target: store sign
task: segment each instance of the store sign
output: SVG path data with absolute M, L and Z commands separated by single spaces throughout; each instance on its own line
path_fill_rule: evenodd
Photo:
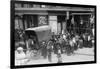
M 39 18 L 39 26 L 43 25 L 47 25 L 47 20 L 46 16 L 39 16 L 38 20 Z

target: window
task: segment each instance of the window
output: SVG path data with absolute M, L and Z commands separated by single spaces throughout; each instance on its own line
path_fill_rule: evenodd
M 38 18 L 38 22 L 39 20 L 38 25 L 38 26 L 47 25 L 47 16 L 43 15 L 39 15 Z

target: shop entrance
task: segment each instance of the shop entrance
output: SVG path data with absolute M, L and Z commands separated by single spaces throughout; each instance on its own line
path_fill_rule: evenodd
M 24 25 L 25 29 L 33 27 L 37 27 L 38 25 L 38 16 L 36 15 L 31 15 L 25 14 L 27 15 L 23 15 L 23 17 Z
M 58 24 L 57 29 L 58 29 L 58 33 L 62 33 L 63 34 L 66 30 L 66 15 L 58 15 L 57 17 L 58 21 L 57 19 Z

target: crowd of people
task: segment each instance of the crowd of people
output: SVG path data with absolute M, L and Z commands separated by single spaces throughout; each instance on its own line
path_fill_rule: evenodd
M 39 57 L 43 57 L 44 59 L 48 59 L 49 62 L 52 62 L 52 56 L 53 54 L 57 55 L 58 62 L 56 63 L 60 63 L 64 62 L 62 61 L 62 57 L 63 59 L 62 54 L 66 54 L 68 56 L 74 55 L 75 54 L 74 51 L 80 49 L 78 48 L 90 47 L 88 48 L 94 47 L 94 38 L 92 34 L 88 33 L 84 33 L 79 35 L 80 34 L 70 33 L 66 32 L 68 33 L 56 35 L 52 35 L 52 38 L 50 40 L 46 41 L 39 42 L 37 45 L 34 40 L 30 38 L 28 41 L 29 41 L 28 44 L 29 44 L 29 48 L 27 49 L 23 47 L 23 43 L 22 45 L 21 43 L 19 47 L 17 47 L 15 55 L 16 53 L 17 55 L 16 57 L 20 56 L 18 55 L 24 56 L 19 58 L 19 59 L 23 59 L 21 58 L 25 59 L 25 62 L 31 61 L 31 59 L 39 59 Z M 25 44 L 24 45 L 25 47 Z M 22 61 L 21 62 L 22 64 Z

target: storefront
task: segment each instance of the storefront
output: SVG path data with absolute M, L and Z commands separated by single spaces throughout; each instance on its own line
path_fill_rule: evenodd
M 73 25 L 73 29 L 72 30 L 76 33 L 82 34 L 85 33 L 89 33 L 87 32 L 91 33 L 91 22 L 90 21 L 91 13 L 72 13 L 72 20 L 71 20 Z
M 65 18 L 66 20 L 66 14 L 64 13 L 63 15 L 62 12 L 57 13 L 55 12 L 47 12 L 49 13 L 44 13 L 44 16 L 41 12 L 41 15 L 40 13 L 34 14 L 36 13 L 28 14 L 29 13 L 25 14 L 27 13 L 21 15 L 20 17 L 19 15 L 19 18 L 22 17 L 21 20 L 23 22 L 17 22 L 18 25 L 23 24 L 21 27 L 23 26 L 22 30 L 23 28 L 23 30 L 31 27 L 36 27 L 44 25 L 49 25 L 51 27 L 51 31 L 55 33 L 56 34 L 61 33 L 63 29 L 64 31 L 66 28 L 66 23 Z M 15 16 L 15 21 L 19 21 L 18 20 Z M 16 27 L 17 25 L 14 26 Z M 16 22 L 14 23 L 16 24 Z M 60 14 L 59 15 L 59 13 L 60 13 Z
M 23 5 L 23 3 L 21 7 L 20 4 L 18 8 L 17 6 L 15 9 L 15 29 L 21 29 L 26 30 L 24 29 L 36 27 L 44 25 L 49 25 L 51 28 L 51 32 L 54 32 L 54 34 L 65 33 L 66 31 L 70 32 L 73 31 L 74 33 L 78 33 L 80 34 L 86 32 L 90 29 L 90 20 L 89 22 L 90 18 L 91 14 L 92 14 L 90 9 L 86 9 L 80 8 L 76 9 L 76 8 L 67 9 L 65 8 L 61 8 L 53 6 L 49 7 L 51 6 L 42 5 L 38 5 L 26 4 Z M 28 6 L 25 6 L 26 5 Z M 77 12 L 79 13 L 76 13 Z

